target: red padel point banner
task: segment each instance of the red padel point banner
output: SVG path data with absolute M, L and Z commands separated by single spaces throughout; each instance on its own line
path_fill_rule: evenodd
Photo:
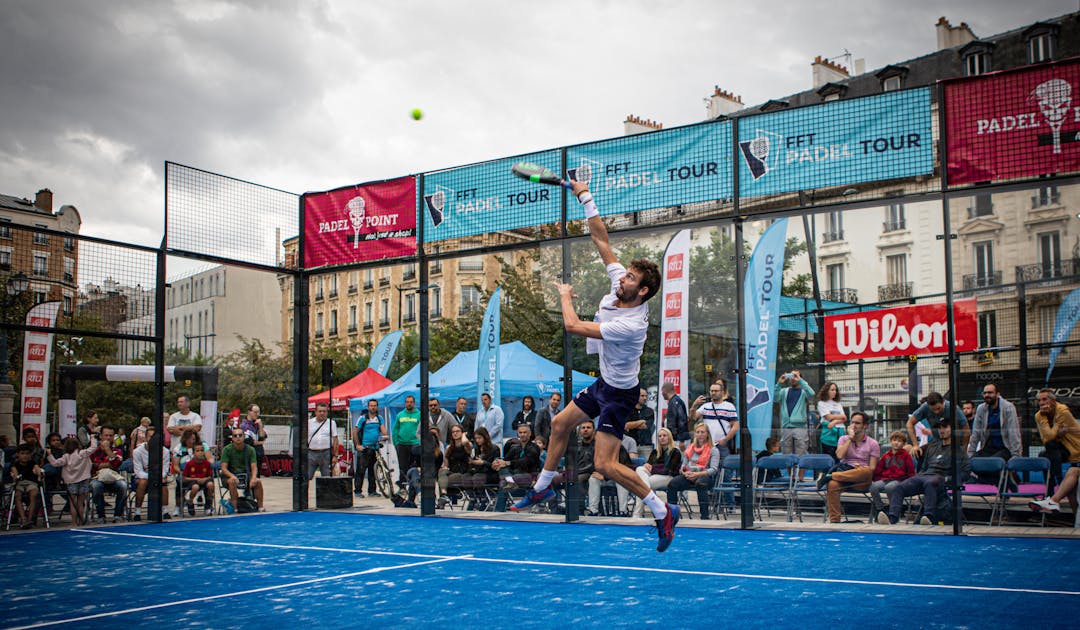
M 304 230 L 305 245 L 304 268 L 310 268 L 416 255 L 416 186 L 414 176 L 407 177 L 381 182 L 347 187 L 323 193 L 308 193 L 304 197 L 306 215 Z
M 865 358 L 947 353 L 948 347 L 946 303 L 932 303 L 825 317 L 825 358 L 828 362 L 853 360 Z M 954 301 L 956 351 L 972 351 L 978 347 L 977 303 L 975 299 Z
M 1037 177 L 1042 175 L 1080 172 L 1080 59 L 1066 61 L 947 82 L 945 86 L 946 128 L 949 185 L 958 185 Z

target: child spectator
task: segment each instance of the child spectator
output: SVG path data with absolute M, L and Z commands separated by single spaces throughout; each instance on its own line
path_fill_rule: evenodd
M 884 508 L 881 496 L 883 490 L 886 494 L 895 486 L 901 482 L 915 475 L 915 469 L 914 462 L 910 454 L 905 448 L 907 437 L 904 431 L 894 431 L 890 436 L 890 443 L 891 449 L 882 455 L 874 471 L 872 484 L 869 489 L 872 499 L 874 511 L 880 514 L 884 514 Z M 886 523 L 888 517 L 885 515 Z
M 35 525 L 38 505 L 39 486 L 41 482 L 42 468 L 33 459 L 33 450 L 30 445 L 24 443 L 17 446 L 15 460 L 10 467 L 10 474 L 15 483 L 14 492 L 17 511 L 22 529 L 29 529 Z M 28 506 L 24 506 L 24 501 L 28 502 Z
M 63 454 L 59 457 L 55 457 L 51 452 L 47 455 L 50 464 L 59 470 L 67 489 L 73 525 L 77 527 L 83 526 L 83 517 L 86 513 L 87 498 L 90 490 L 91 468 L 90 456 L 97 448 L 96 437 L 91 436 L 91 443 L 87 448 L 83 449 L 78 438 L 70 437 L 63 441 Z
M 204 498 L 205 512 L 207 516 L 211 515 L 214 497 L 214 485 L 212 480 L 213 472 L 211 462 L 207 459 L 204 444 L 196 443 L 193 447 L 194 457 L 187 462 L 182 472 L 182 483 L 183 491 L 187 493 L 186 505 L 189 514 L 194 516 L 195 512 L 194 500 L 200 489 L 204 490 Z
M 768 437 L 766 441 L 764 450 L 755 456 L 759 460 L 779 452 L 780 448 L 780 442 L 778 438 L 774 437 Z M 777 469 L 768 469 L 764 471 L 766 476 L 763 481 L 767 482 L 781 476 L 782 472 Z

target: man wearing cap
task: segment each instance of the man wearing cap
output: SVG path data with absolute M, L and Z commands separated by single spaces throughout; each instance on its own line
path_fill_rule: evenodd
M 936 426 L 938 439 L 928 443 L 924 448 L 923 456 L 919 460 L 918 474 L 898 484 L 888 491 L 889 501 L 889 513 L 879 512 L 878 522 L 882 524 L 896 524 L 899 520 L 905 497 L 923 493 L 923 515 L 920 520 L 920 524 L 929 525 L 936 524 L 943 515 L 938 513 L 939 497 L 946 497 L 946 491 L 950 484 L 953 469 L 952 448 L 952 429 L 948 416 L 937 419 Z M 963 448 L 957 445 L 958 467 L 961 483 L 970 476 L 971 469 L 970 462 Z

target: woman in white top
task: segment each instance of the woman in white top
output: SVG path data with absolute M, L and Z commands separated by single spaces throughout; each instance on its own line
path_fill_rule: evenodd
M 821 433 L 820 438 L 821 450 L 836 459 L 836 452 L 839 438 L 845 434 L 847 430 L 846 424 L 847 417 L 839 401 L 840 397 L 838 385 L 834 382 L 826 382 L 818 393 L 817 409 L 820 416 L 820 423 Z

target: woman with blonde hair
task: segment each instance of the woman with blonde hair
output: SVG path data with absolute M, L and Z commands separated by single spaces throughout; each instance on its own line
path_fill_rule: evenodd
M 635 472 L 652 490 L 664 489 L 680 471 L 682 456 L 676 445 L 671 431 L 664 426 L 657 431 L 657 448 L 650 453 L 647 463 L 637 468 Z M 635 505 L 632 516 L 638 518 L 643 517 L 644 502 L 639 500 Z
M 699 422 L 694 426 L 693 440 L 684 452 L 681 471 L 670 483 L 667 488 L 668 502 L 674 504 L 678 502 L 678 495 L 680 491 L 692 489 L 696 490 L 698 498 L 700 517 L 704 520 L 709 518 L 709 492 L 719 470 L 720 462 L 720 452 L 712 442 L 709 429 L 703 422 Z

